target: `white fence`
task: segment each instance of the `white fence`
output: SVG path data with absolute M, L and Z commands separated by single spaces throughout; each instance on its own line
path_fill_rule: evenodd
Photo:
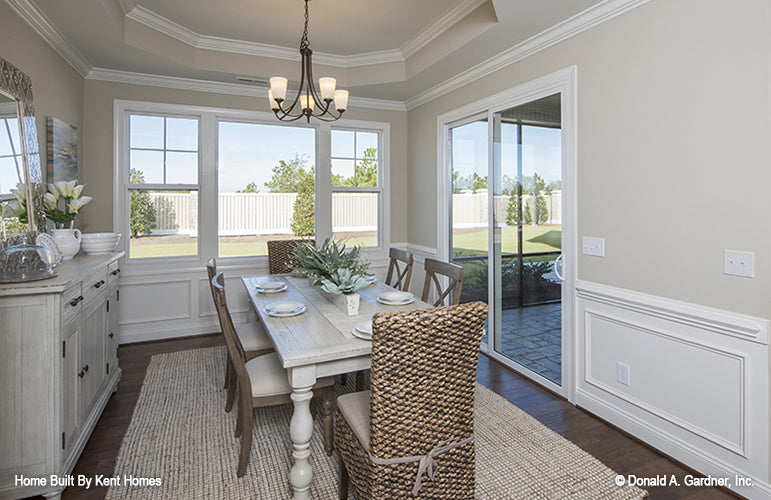
M 487 192 L 479 192 L 475 194 L 469 193 L 452 194 L 452 222 L 453 228 L 470 228 L 487 227 L 489 217 L 488 196 Z M 550 195 L 542 195 L 546 203 L 548 212 L 546 224 L 561 224 L 562 204 L 561 191 L 555 191 Z M 498 217 L 498 225 L 505 225 L 507 209 L 510 202 L 510 196 L 496 196 L 494 200 L 494 209 Z M 533 216 L 535 204 L 533 195 L 522 195 L 523 212 L 529 208 Z
M 218 196 L 219 235 L 291 234 L 291 222 L 296 193 L 229 193 Z M 153 234 L 198 234 L 198 192 L 184 193 L 149 193 L 156 211 L 156 227 Z M 379 193 L 334 193 L 332 199 L 333 218 L 332 219 L 334 232 L 377 231 Z M 452 198 L 454 228 L 469 228 L 486 227 L 488 222 L 488 194 L 480 192 L 454 194 Z M 561 224 L 561 191 L 556 191 L 549 195 L 544 195 L 548 209 L 548 224 Z M 507 196 L 496 196 L 495 209 L 504 222 L 507 207 L 511 198 Z M 528 206 L 532 209 L 534 204 L 532 195 L 524 195 L 523 200 L 523 210 Z

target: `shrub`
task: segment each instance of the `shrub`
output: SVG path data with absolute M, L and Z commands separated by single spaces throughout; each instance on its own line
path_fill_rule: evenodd
M 291 229 L 296 236 L 306 237 L 315 235 L 315 197 L 313 192 L 300 192 L 294 202 L 292 220 L 290 224 Z

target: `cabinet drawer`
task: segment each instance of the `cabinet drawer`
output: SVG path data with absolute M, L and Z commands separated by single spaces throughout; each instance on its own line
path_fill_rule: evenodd
M 65 290 L 62 295 L 62 300 L 61 304 L 62 310 L 62 318 L 64 322 L 81 311 L 84 299 L 80 282 L 76 282 Z
M 82 293 L 84 297 L 84 304 L 89 303 L 91 299 L 108 288 L 107 279 L 107 269 L 104 267 L 94 272 L 90 273 L 87 277 L 82 280 Z
M 109 264 L 108 271 L 108 285 L 111 287 L 117 284 L 119 280 L 121 271 L 120 266 L 120 261 L 116 260 Z

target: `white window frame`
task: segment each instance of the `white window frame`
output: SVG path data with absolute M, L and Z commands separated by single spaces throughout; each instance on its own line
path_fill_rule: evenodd
M 16 108 L 16 103 L 9 103 L 0 103 L 0 123 L 2 123 L 0 134 L 8 134 L 7 124 L 6 120 L 13 119 L 18 119 Z M 16 198 L 10 193 L 10 188 L 16 188 L 16 185 L 12 186 L 0 186 L 0 201 L 12 200 Z M 12 157 L 17 164 L 17 168 L 21 167 L 23 172 L 23 153 L 20 149 L 18 152 L 14 151 L 14 155 L 5 157 Z M 8 139 L 13 149 L 13 142 L 9 136 Z M 19 139 L 21 142 L 21 135 L 19 130 Z M 21 150 L 21 144 L 19 144 L 20 148 Z
M 218 254 L 217 154 L 218 122 L 232 121 L 272 125 L 310 127 L 316 130 L 316 233 L 318 240 L 332 235 L 331 128 L 379 133 L 379 180 L 380 204 L 378 212 L 379 246 L 365 248 L 368 258 L 374 261 L 386 258 L 390 242 L 390 196 L 389 163 L 390 123 L 342 119 L 333 123 L 279 123 L 273 114 L 253 111 L 137 101 L 114 100 L 113 228 L 124 235 L 121 245 L 126 252 L 126 265 L 128 269 L 146 270 L 149 274 L 160 269 L 180 271 L 198 271 L 205 260 Z M 130 259 L 129 254 L 129 222 L 128 187 L 130 163 L 129 158 L 129 118 L 131 114 L 199 118 L 199 161 L 198 192 L 199 200 L 198 255 Z M 267 266 L 267 255 L 218 258 L 228 265 Z M 371 192 L 375 188 L 365 188 Z

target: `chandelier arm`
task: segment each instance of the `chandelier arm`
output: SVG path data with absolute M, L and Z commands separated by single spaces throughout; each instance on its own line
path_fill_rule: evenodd
M 273 110 L 277 118 L 282 121 L 290 122 L 295 121 L 305 116 L 304 114 L 296 115 L 289 115 L 288 113 L 278 110 Z M 279 116 L 280 111 L 281 112 L 281 116 Z

